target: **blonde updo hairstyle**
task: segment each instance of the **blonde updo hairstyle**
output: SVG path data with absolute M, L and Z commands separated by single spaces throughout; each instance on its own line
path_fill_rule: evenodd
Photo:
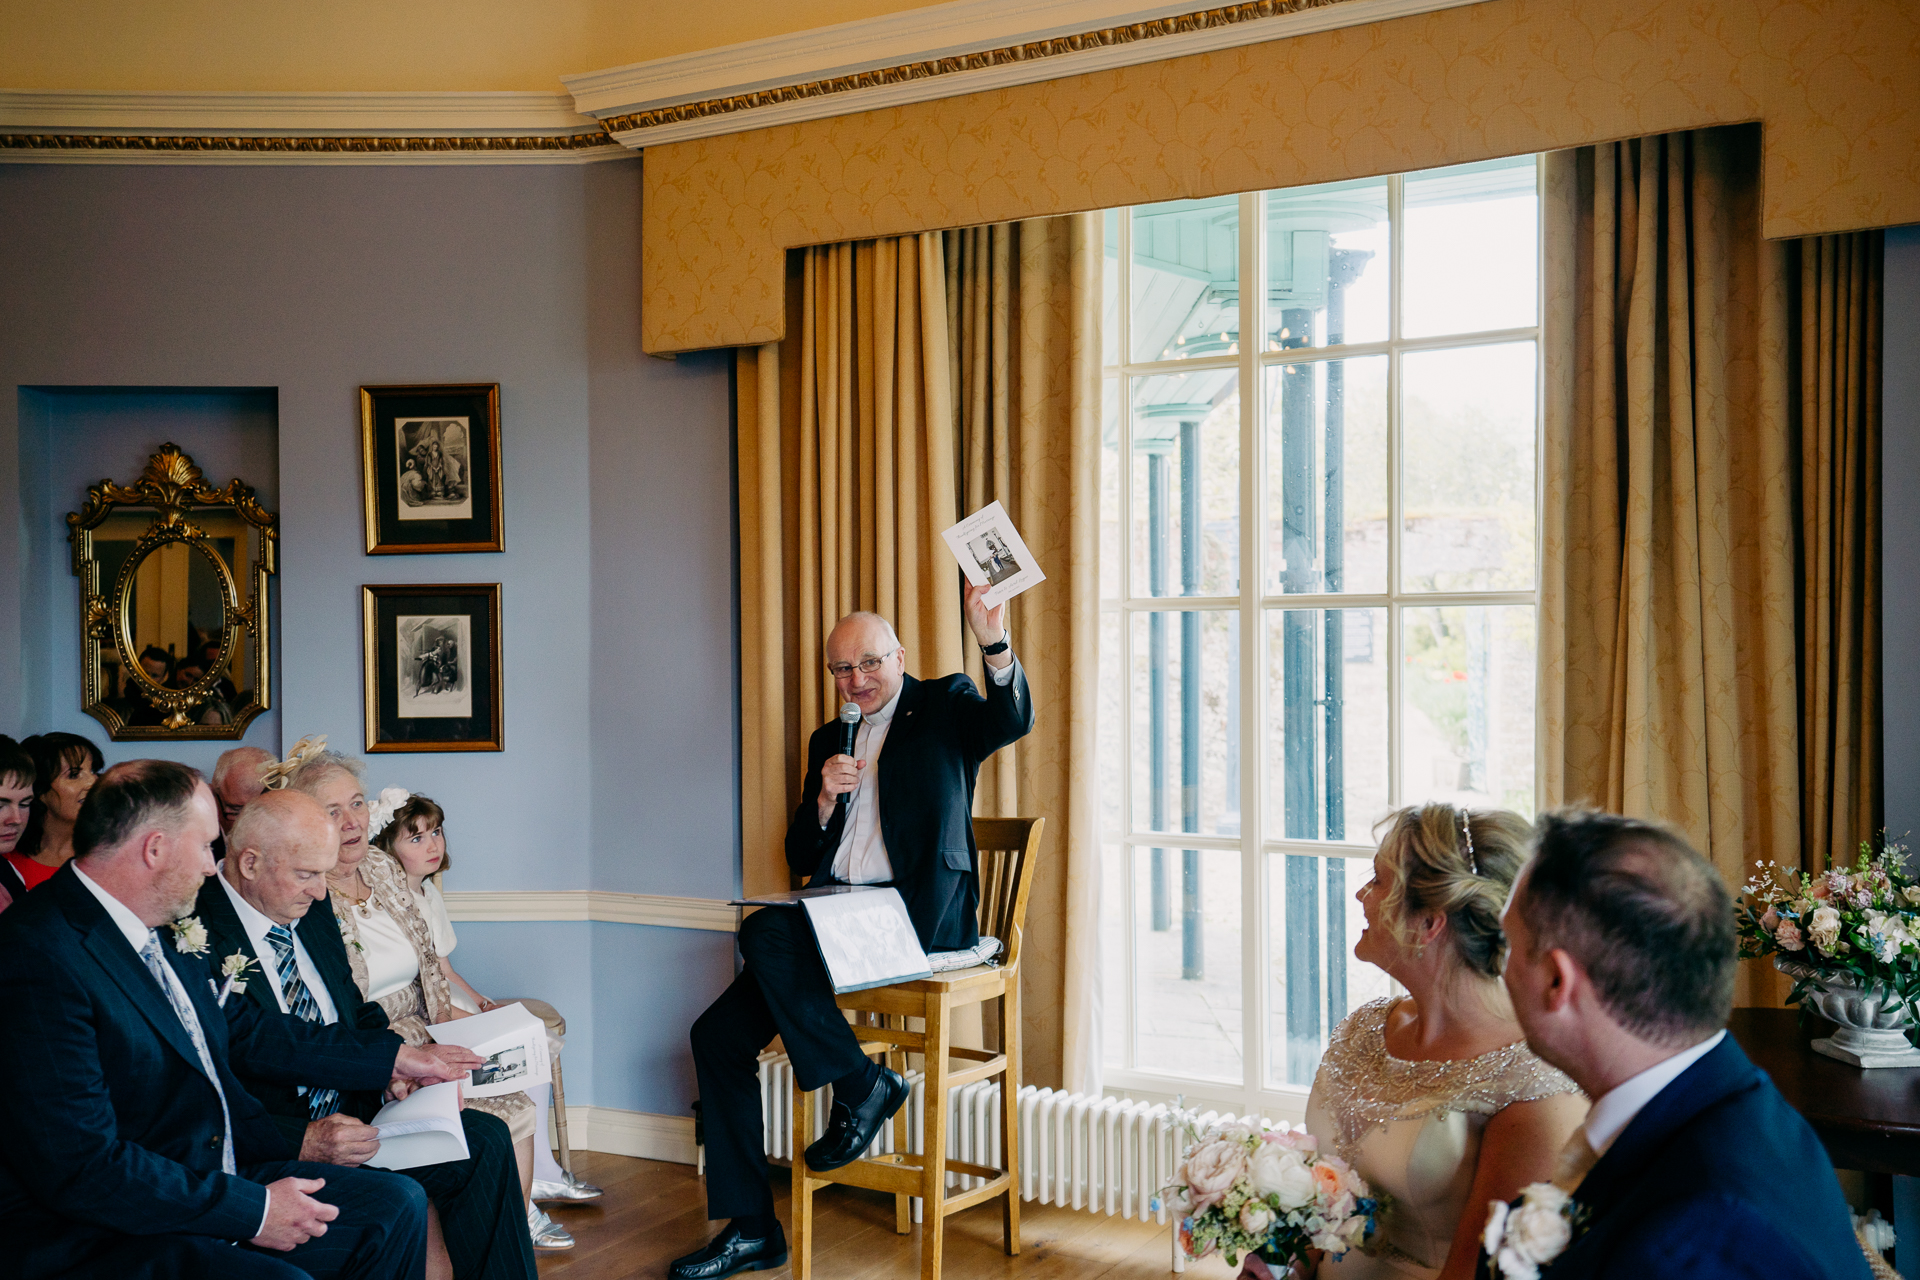
M 1381 920 L 1402 944 L 1412 946 L 1412 921 L 1430 912 L 1445 916 L 1454 959 L 1470 973 L 1496 979 L 1502 971 L 1507 942 L 1499 920 L 1509 891 L 1524 861 L 1532 824 L 1505 809 L 1474 811 L 1436 802 L 1404 808 L 1389 815 L 1376 829 L 1379 853 L 1393 873 L 1376 909 Z

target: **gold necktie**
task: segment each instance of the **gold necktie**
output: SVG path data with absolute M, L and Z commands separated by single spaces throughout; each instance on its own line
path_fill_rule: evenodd
M 1570 1195 L 1576 1191 L 1581 1182 L 1599 1158 L 1588 1139 L 1583 1125 L 1576 1128 L 1559 1154 L 1552 1182 L 1557 1187 Z

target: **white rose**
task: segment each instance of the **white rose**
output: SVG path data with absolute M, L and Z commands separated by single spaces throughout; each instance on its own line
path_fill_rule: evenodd
M 1262 1201 L 1248 1201 L 1243 1207 L 1239 1216 L 1240 1225 L 1247 1234 L 1257 1240 L 1265 1239 L 1277 1216 Z
M 1549 1262 L 1567 1248 L 1572 1239 L 1571 1226 L 1559 1207 L 1531 1201 L 1531 1197 L 1511 1213 L 1506 1226 L 1503 1251 L 1510 1249 L 1536 1265 Z
M 1271 1194 L 1277 1196 L 1281 1209 L 1290 1211 L 1302 1208 L 1312 1203 L 1318 1192 L 1317 1184 L 1309 1168 L 1296 1161 L 1281 1167 Z
M 1510 1246 L 1500 1250 L 1495 1260 L 1501 1275 L 1507 1280 L 1538 1280 L 1539 1273 L 1537 1265 Z
M 1901 892 L 1908 903 L 1913 904 L 1920 905 L 1920 885 L 1905 887 Z
M 1823 951 L 1831 951 L 1840 931 L 1841 923 L 1838 911 L 1830 906 L 1823 906 L 1814 911 L 1809 922 L 1808 933 L 1811 941 Z

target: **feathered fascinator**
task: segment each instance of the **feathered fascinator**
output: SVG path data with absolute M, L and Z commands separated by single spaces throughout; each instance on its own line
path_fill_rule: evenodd
M 368 807 L 367 834 L 369 840 L 376 838 L 392 821 L 397 811 L 411 800 L 411 793 L 400 787 L 389 787 L 382 790 L 377 799 Z
M 292 775 L 313 759 L 325 751 L 327 740 L 326 735 L 310 735 L 300 739 L 284 760 L 269 762 L 261 767 L 261 777 L 267 790 L 277 790 L 286 788 Z

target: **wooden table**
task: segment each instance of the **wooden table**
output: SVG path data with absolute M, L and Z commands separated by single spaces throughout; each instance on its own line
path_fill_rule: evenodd
M 1827 1148 L 1835 1167 L 1906 1176 L 1920 1175 L 1920 1068 L 1858 1068 L 1812 1052 L 1808 1042 L 1817 1034 L 1827 1034 L 1825 1023 L 1813 1018 L 1821 1032 L 1800 1032 L 1796 1010 L 1736 1009 L 1727 1028 L 1756 1065 L 1766 1072 L 1790 1104 L 1807 1120 Z

